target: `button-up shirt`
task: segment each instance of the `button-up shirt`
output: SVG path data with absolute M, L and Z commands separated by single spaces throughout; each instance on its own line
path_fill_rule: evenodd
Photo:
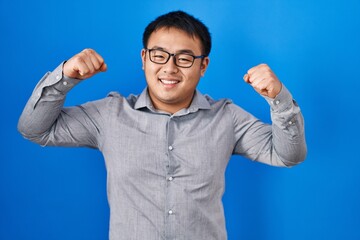
M 196 91 L 190 106 L 173 114 L 158 111 L 152 105 L 147 89 L 139 95 L 132 95 L 125 97 L 115 92 L 109 94 L 106 98 L 72 107 L 63 107 L 66 93 L 77 84 L 79 80 L 63 77 L 61 65 L 57 69 L 46 74 L 36 87 L 25 108 L 19 121 L 18 128 L 23 136 L 42 145 L 71 146 L 85 146 L 99 149 L 104 156 L 107 172 L 107 192 L 110 209 L 110 240 L 157 240 L 161 239 L 194 240 L 223 240 L 227 238 L 222 200 L 226 167 L 232 154 L 239 154 L 253 160 L 276 166 L 292 166 L 304 160 L 306 152 L 302 114 L 285 85 L 275 99 L 266 98 L 271 108 L 272 125 L 264 123 L 227 99 L 216 101 Z

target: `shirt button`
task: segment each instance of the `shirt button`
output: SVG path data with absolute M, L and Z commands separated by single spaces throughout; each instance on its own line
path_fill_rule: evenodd
M 172 215 L 173 213 L 172 209 L 171 211 L 170 209 L 168 212 L 169 215 Z
M 65 86 L 69 83 L 66 81 L 64 81 L 63 84 Z
M 170 176 L 168 179 L 168 181 L 172 181 L 174 178 Z
M 291 125 L 294 123 L 291 121 L 288 122 L 290 126 Z
M 275 101 L 275 105 L 277 105 L 281 102 L 278 100 L 277 100 Z
M 172 148 L 174 147 L 170 146 L 167 148 L 171 151 L 174 149 Z
M 60 78 L 60 75 L 56 75 L 56 79 L 59 80 L 60 80 L 61 76 Z

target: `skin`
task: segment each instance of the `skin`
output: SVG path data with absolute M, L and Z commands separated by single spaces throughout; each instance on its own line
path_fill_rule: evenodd
M 166 64 L 158 64 L 151 62 L 148 56 L 148 52 L 143 49 L 141 52 L 141 57 L 150 96 L 155 109 L 173 114 L 182 109 L 188 107 L 191 103 L 196 88 L 200 78 L 204 76 L 210 60 L 208 56 L 203 59 L 196 59 L 191 68 L 182 68 L 175 65 L 172 56 Z M 183 31 L 173 28 L 162 28 L 152 33 L 149 39 L 147 48 L 161 48 L 170 53 L 178 53 L 186 50 L 197 56 L 202 54 L 201 49 L 201 41 L 196 37 L 192 37 Z M 107 66 L 103 58 L 95 51 L 91 49 L 84 49 L 83 51 L 75 55 L 66 62 L 63 66 L 63 74 L 68 77 L 84 80 L 90 78 L 96 74 L 107 70 Z M 243 78 L 245 82 L 251 85 L 260 95 L 275 98 L 281 90 L 282 84 L 267 64 L 261 64 L 248 70 Z
M 243 76 L 244 81 L 251 85 L 254 89 L 257 92 L 261 95 L 267 97 L 274 98 L 280 93 L 282 86 L 282 84 L 274 73 L 267 64 L 260 64 L 248 70 L 244 77 Z
M 79 53 L 75 55 L 67 61 L 65 63 L 63 66 L 63 74 L 68 77 L 83 80 L 87 79 L 91 77 L 100 72 L 104 72 L 107 70 L 107 66 L 102 57 L 98 53 L 91 49 L 85 49 Z
M 190 105 L 200 78 L 203 77 L 208 66 L 210 58 L 206 57 L 202 60 L 198 59 L 195 60 L 191 68 L 183 68 L 176 66 L 172 58 L 165 64 L 157 64 L 150 61 L 147 51 L 143 49 L 141 52 L 141 56 L 144 69 L 150 97 L 155 108 L 172 114 Z M 170 53 L 177 53 L 186 51 L 197 56 L 202 55 L 201 48 L 201 43 L 198 38 L 194 38 L 183 31 L 173 28 L 168 29 L 162 28 L 151 34 L 148 43 L 148 49 L 160 48 Z

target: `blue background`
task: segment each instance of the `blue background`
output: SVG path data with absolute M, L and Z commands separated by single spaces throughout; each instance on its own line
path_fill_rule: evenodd
M 109 212 L 106 196 L 106 173 L 102 156 L 98 151 L 82 148 L 43 148 L 23 139 L 16 129 L 17 121 L 26 102 L 37 82 L 46 72 L 54 69 L 59 63 L 85 48 L 93 48 L 103 55 L 110 70 L 77 86 L 68 96 L 66 105 L 73 105 L 104 97 L 109 91 L 116 90 L 123 94 L 138 93 L 144 88 L 145 84 L 140 58 L 142 32 L 145 26 L 157 16 L 172 10 L 185 10 L 199 18 L 209 27 L 213 38 L 213 47 L 209 69 L 199 86 L 200 91 L 210 94 L 214 98 L 227 97 L 264 121 L 269 122 L 269 106 L 252 88 L 243 82 L 242 76 L 249 68 L 260 63 L 268 63 L 290 90 L 300 105 L 305 118 L 307 142 L 309 151 L 307 159 L 303 164 L 290 169 L 277 168 L 255 163 L 238 156 L 231 159 L 226 175 L 227 180 L 224 201 L 229 239 L 360 239 L 360 177 L 358 170 L 360 166 L 359 148 L 359 108 L 357 95 L 360 88 L 359 70 L 360 62 L 360 1 L 304 0 L 299 1 L 271 0 L 216 1 L 152 0 L 122 2 L 118 1 L 89 1 L 0 0 L 0 67 L 1 90 L 0 212 L 0 240 L 107 239 Z

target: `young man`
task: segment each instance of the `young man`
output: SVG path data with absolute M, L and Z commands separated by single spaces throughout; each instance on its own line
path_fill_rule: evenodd
M 272 125 L 263 123 L 228 100 L 216 101 L 196 91 L 196 86 L 208 67 L 211 41 L 207 27 L 197 19 L 181 11 L 177 11 L 162 15 L 148 25 L 143 36 L 144 49 L 140 53 L 147 83 L 145 90 L 139 96 L 132 95 L 126 98 L 117 93 L 111 93 L 106 98 L 74 107 L 63 108 L 66 93 L 79 82 L 107 69 L 107 65 L 101 56 L 93 50 L 87 49 L 76 55 L 42 78 L 28 102 L 19 121 L 18 128 L 23 136 L 42 145 L 71 146 L 86 146 L 99 149 L 103 154 L 107 168 L 108 198 L 110 209 L 110 239 L 137 239 L 141 240 L 178 239 L 194 239 L 199 240 L 226 239 L 226 232 L 222 201 L 224 189 L 224 175 L 227 164 L 232 154 L 240 154 L 253 160 L 276 166 L 293 166 L 303 161 L 306 154 L 303 119 L 299 109 L 289 92 L 267 65 L 262 64 L 249 70 L 244 78 L 271 106 Z

